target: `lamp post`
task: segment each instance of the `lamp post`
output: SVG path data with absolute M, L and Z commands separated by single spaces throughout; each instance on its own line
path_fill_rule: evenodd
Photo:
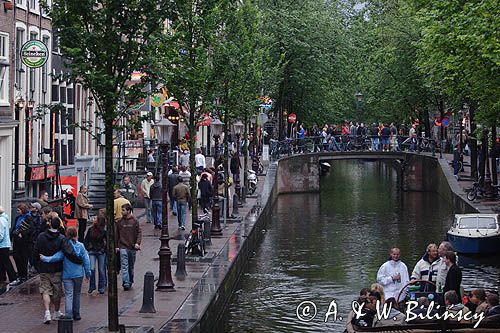
M 32 112 L 35 103 L 33 99 L 30 99 L 28 102 L 26 111 L 25 112 L 25 152 L 25 187 L 26 195 L 29 196 L 28 189 L 27 184 L 28 186 L 29 171 L 28 167 L 30 158 L 29 159 L 30 152 L 29 150 L 30 146 L 31 130 L 30 115 Z
M 364 97 L 362 93 L 358 91 L 355 95 L 356 99 L 357 116 L 361 118 L 360 121 L 363 122 L 365 122 L 364 121 L 361 116 L 361 104 L 363 100 L 363 96 Z
M 218 191 L 218 167 L 217 163 L 219 156 L 219 139 L 221 134 L 223 130 L 224 123 L 217 119 L 213 119 L 211 123 L 211 131 L 213 135 L 215 143 L 215 154 L 214 158 L 215 174 L 213 180 L 213 189 L 214 187 L 213 196 L 212 217 L 211 236 L 222 236 L 222 229 L 220 223 L 220 211 Z
M 171 271 L 171 257 L 172 253 L 169 244 L 168 215 L 168 151 L 171 140 L 172 133 L 176 125 L 171 122 L 167 119 L 163 118 L 158 123 L 154 125 L 158 133 L 158 138 L 160 142 L 159 146 L 162 156 L 162 224 L 160 240 L 161 242 L 160 248 L 158 253 L 160 258 L 159 271 L 159 278 L 156 286 L 158 291 L 171 291 L 174 287 Z
M 240 172 L 240 136 L 243 130 L 244 126 L 244 124 L 239 120 L 233 124 L 233 131 L 236 136 L 236 155 L 238 158 L 238 170 L 237 177 L 235 180 L 235 187 L 236 193 L 238 197 L 238 202 L 241 202 L 241 193 Z
M 20 153 L 19 149 L 20 147 L 20 139 L 19 126 L 16 126 L 15 129 L 14 148 L 15 146 L 14 154 L 14 158 L 16 165 L 14 169 L 14 177 L 15 185 L 14 183 L 15 190 L 19 190 L 19 183 Z M 19 121 L 20 117 L 21 110 L 23 110 L 25 106 L 25 100 L 21 97 L 16 101 L 15 106 L 16 115 L 15 116 L 15 120 Z

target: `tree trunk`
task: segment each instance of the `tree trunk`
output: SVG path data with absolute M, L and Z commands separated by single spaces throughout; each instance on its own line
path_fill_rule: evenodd
M 470 173 L 471 178 L 476 179 L 478 174 L 478 170 L 477 159 L 478 155 L 477 148 L 477 140 L 475 139 L 475 135 L 476 125 L 474 121 L 474 112 L 475 106 L 472 102 L 470 105 L 469 113 L 469 117 L 471 132 L 469 137 L 470 137 L 468 145 L 469 145 L 470 155 L 471 171 L 471 175 Z
M 195 112 L 196 108 L 195 103 L 191 103 L 190 107 L 189 128 L 189 138 L 190 160 L 190 165 L 191 181 L 190 179 L 191 187 L 191 194 L 192 214 L 191 218 L 192 222 L 192 226 L 197 221 L 198 217 L 197 212 L 198 209 L 197 194 L 196 168 L 195 163 L 195 141 L 196 131 Z
M 494 124 L 491 129 L 492 137 L 491 158 L 491 166 L 492 182 L 494 185 L 498 185 L 497 168 L 496 160 L 497 156 L 496 141 L 496 127 Z
M 112 154 L 113 142 L 113 118 L 108 116 L 105 119 L 105 169 L 106 173 L 105 178 L 106 207 L 107 235 L 107 260 L 108 282 L 108 329 L 112 332 L 119 332 L 118 304 L 117 283 L 117 275 L 115 263 L 117 255 L 116 252 L 115 225 L 114 218 L 114 190 L 115 174 L 113 168 L 113 158 Z M 110 106 L 106 108 L 106 115 L 114 114 L 114 106 Z
M 247 181 L 248 157 L 248 129 L 247 131 L 248 125 L 248 115 L 247 111 L 245 111 L 244 118 L 244 131 L 243 135 L 244 143 L 243 149 L 244 159 L 244 183 L 243 185 L 246 189 L 248 180 Z
M 224 195 L 226 199 L 226 200 L 224 208 L 226 213 L 225 217 L 230 216 L 229 211 L 229 205 L 230 201 L 229 192 L 228 179 L 229 181 L 228 159 L 228 126 L 229 128 L 228 110 L 226 109 L 224 117 L 224 139 L 223 143 L 224 147 L 224 162 L 223 162 L 225 178 L 224 185 Z

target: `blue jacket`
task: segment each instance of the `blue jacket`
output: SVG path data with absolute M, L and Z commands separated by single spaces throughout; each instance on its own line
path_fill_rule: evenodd
M 62 278 L 67 279 L 78 278 L 83 277 L 84 273 L 87 278 L 89 278 L 91 273 L 90 270 L 90 263 L 89 256 L 87 251 L 82 243 L 74 240 L 70 240 L 69 242 L 72 246 L 74 250 L 75 254 L 83 259 L 83 266 L 80 264 L 76 264 L 71 261 L 64 255 L 62 251 L 59 251 L 52 256 L 42 256 L 41 260 L 45 262 L 54 262 L 63 261 L 63 269 Z
M 0 214 L 0 248 L 10 248 L 11 246 L 10 233 L 10 220 L 8 215 L 5 212 Z

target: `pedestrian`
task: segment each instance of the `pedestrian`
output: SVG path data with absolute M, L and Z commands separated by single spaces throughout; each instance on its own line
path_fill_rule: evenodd
M 205 157 L 202 152 L 201 148 L 199 148 L 197 149 L 197 153 L 195 156 L 195 164 L 196 170 L 198 175 L 201 174 L 206 167 L 206 161 Z
M 461 270 L 456 264 L 456 256 L 454 252 L 450 251 L 445 253 L 444 262 L 448 268 L 448 272 L 446 276 L 445 284 L 443 290 L 445 294 L 447 291 L 454 290 L 459 296 L 461 292 L 461 288 L 462 274 Z
M 179 160 L 179 164 L 184 167 L 188 168 L 189 167 L 190 157 L 189 150 L 185 149 L 186 150 L 182 150 L 182 152 L 180 155 Z
M 400 248 L 395 247 L 390 250 L 390 260 L 385 262 L 379 269 L 377 273 L 377 282 L 383 286 L 386 299 L 394 297 L 398 303 L 403 300 L 404 300 L 405 296 L 401 291 L 409 281 L 408 271 L 407 267 L 400 259 Z
M 31 210 L 30 210 L 32 222 L 33 230 L 31 238 L 31 253 L 33 253 L 33 249 L 37 238 L 40 233 L 46 231 L 48 228 L 46 221 L 44 221 L 41 215 L 41 205 L 37 202 L 33 202 L 35 203 L 31 203 Z M 34 273 L 34 263 L 35 261 L 32 255 L 29 259 L 30 267 L 30 273 Z
M 86 228 L 87 228 L 88 214 L 89 209 L 93 208 L 93 205 L 89 204 L 89 201 L 87 197 L 87 188 L 85 185 L 81 185 L 80 188 L 78 195 L 77 193 L 76 202 L 75 217 L 78 221 L 78 240 L 82 243 L 84 239 Z
M 177 185 L 173 188 L 173 197 L 175 198 L 177 205 L 177 213 L 179 229 L 185 230 L 185 223 L 188 210 L 188 204 L 190 200 L 190 191 L 188 186 L 183 182 L 181 177 L 179 177 Z
M 389 127 L 382 124 L 381 123 L 380 135 L 382 146 L 384 152 L 389 152 L 390 150 L 390 145 L 391 131 Z
M 138 221 L 133 215 L 131 204 L 125 204 L 121 207 L 122 213 L 122 217 L 116 225 L 117 252 L 119 250 L 122 276 L 122 285 L 124 290 L 127 291 L 131 288 L 134 282 L 134 266 L 136 258 L 136 251 L 140 250 L 140 246 L 142 238 L 142 231 Z
M 152 203 L 150 197 L 150 188 L 154 182 L 153 177 L 153 173 L 151 172 L 147 172 L 146 177 L 141 183 L 141 190 L 144 196 L 144 200 L 146 211 L 146 223 L 151 223 L 153 219 L 152 218 Z
M 157 175 L 153 184 L 150 189 L 150 198 L 152 202 L 152 212 L 154 227 L 154 229 L 161 229 L 162 221 L 163 191 L 159 176 Z
M 394 123 L 391 123 L 390 126 L 390 136 L 391 150 L 394 151 L 399 151 L 399 147 L 397 137 L 398 130 Z
M 149 150 L 148 152 L 147 161 L 149 163 L 154 163 L 155 161 L 154 155 L 154 151 L 153 150 Z
M 208 209 L 210 206 L 210 201 L 213 195 L 213 187 L 210 181 L 209 181 L 207 173 L 203 173 L 201 176 L 200 182 L 198 183 L 198 187 L 200 191 L 200 205 L 203 210 Z
M 130 176 L 126 175 L 123 179 L 120 188 L 120 192 L 122 193 L 123 197 L 127 199 L 130 203 L 132 207 L 135 207 L 136 199 L 137 201 L 137 190 L 136 186 L 132 183 L 131 182 Z
M 17 269 L 18 279 L 11 284 L 11 286 L 16 286 L 24 282 L 28 279 L 28 263 L 32 253 L 32 238 L 33 228 L 31 214 L 25 202 L 17 205 L 17 211 L 18 215 L 15 220 L 14 226 L 12 230 L 12 235 L 13 255 Z
M 39 197 L 37 201 L 41 206 L 43 208 L 47 206 L 49 206 L 48 200 L 49 198 L 48 192 L 46 191 L 41 191 L 39 195 Z
M 171 209 L 173 215 L 176 216 L 177 214 L 177 207 L 175 198 L 173 196 L 173 189 L 177 183 L 177 182 L 179 178 L 179 171 L 177 166 L 174 166 L 168 176 L 168 191 L 170 202 L 170 211 Z
M 48 263 L 40 260 L 40 255 L 51 256 L 60 251 L 72 262 L 79 265 L 83 264 L 83 259 L 76 254 L 74 248 L 59 231 L 61 224 L 61 220 L 56 216 L 51 219 L 50 224 L 50 228 L 46 231 L 40 234 L 35 244 L 34 251 L 34 255 L 36 268 L 39 273 L 40 281 L 39 290 L 42 298 L 45 311 L 44 320 L 44 324 L 50 324 L 52 318 L 57 319 L 63 315 L 60 311 L 60 301 L 63 294 L 61 276 L 62 278 L 63 262 L 58 262 Z M 50 306 L 51 302 L 54 306 L 55 311 L 52 317 L 50 311 Z
M 375 122 L 373 124 L 370 130 L 371 140 L 371 151 L 378 151 L 379 149 L 379 129 Z
M 184 184 L 188 186 L 190 188 L 191 175 L 190 171 L 188 171 L 186 166 L 181 166 L 180 169 L 179 176 L 182 180 Z
M 11 283 L 17 280 L 17 275 L 13 267 L 9 254 L 11 245 L 12 245 L 10 237 L 10 221 L 9 217 L 5 212 L 4 208 L 0 205 L 0 285 L 4 286 L 6 282 L 5 278 L 7 273 L 8 278 Z
M 115 222 L 119 221 L 122 217 L 122 211 L 121 207 L 126 204 L 131 204 L 128 200 L 123 197 L 119 189 L 114 190 L 114 218 Z
M 94 218 L 93 223 L 87 232 L 85 237 L 84 244 L 89 254 L 90 264 L 90 281 L 88 293 L 91 294 L 96 288 L 96 270 L 98 270 L 98 284 L 97 289 L 100 294 L 104 294 L 107 283 L 106 268 L 106 252 L 107 232 L 105 228 L 106 224 L 105 210 L 101 208 L 96 218 Z
M 237 152 L 234 152 L 232 155 L 230 162 L 230 170 L 232 174 L 232 176 L 235 181 L 239 179 L 241 164 L 241 162 L 239 156 Z
M 90 279 L 90 265 L 89 256 L 87 251 L 82 243 L 78 241 L 78 233 L 75 227 L 69 227 L 67 231 L 67 237 L 69 245 L 73 247 L 74 253 L 83 260 L 83 264 L 76 264 L 67 258 L 61 250 L 51 256 L 45 256 L 40 253 L 40 260 L 47 263 L 63 262 L 62 282 L 64 286 L 65 302 L 65 319 L 72 319 L 76 321 L 81 320 L 80 309 L 80 298 L 84 274 L 87 281 Z
M 413 124 L 409 131 L 410 148 L 409 148 L 411 152 L 415 151 L 417 147 L 418 143 L 417 132 L 416 126 L 417 125 Z

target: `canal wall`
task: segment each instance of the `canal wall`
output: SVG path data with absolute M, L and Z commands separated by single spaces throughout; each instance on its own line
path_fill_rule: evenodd
M 318 192 L 320 189 L 319 154 L 306 154 L 287 157 L 269 165 L 262 189 L 256 204 L 229 238 L 222 250 L 218 253 L 211 265 L 186 299 L 185 304 L 199 303 L 200 307 L 196 313 L 182 315 L 183 305 L 178 311 L 174 318 L 162 328 L 159 332 L 224 332 L 224 321 L 222 317 L 225 309 L 235 291 L 239 281 L 244 272 L 250 259 L 254 254 L 266 232 L 267 225 L 272 219 L 272 208 L 279 194 L 307 192 Z M 408 177 L 404 181 L 409 191 L 435 191 L 445 200 L 454 206 L 456 213 L 478 212 L 475 208 L 464 199 L 463 194 L 448 166 L 446 160 L 424 155 L 411 154 L 400 167 L 403 177 Z M 185 317 L 198 319 L 189 319 Z

